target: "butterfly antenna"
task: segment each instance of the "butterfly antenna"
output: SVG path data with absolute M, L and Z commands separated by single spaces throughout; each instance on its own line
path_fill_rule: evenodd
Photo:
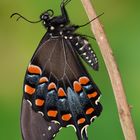
M 83 27 L 86 26 L 96 19 L 103 15 L 105 13 L 103 13 L 99 15 L 88 22 L 84 24 L 79 26 L 79 27 Z
M 31 21 L 22 16 L 22 15 L 18 13 L 14 13 L 9 17 L 11 18 L 16 15 L 20 16 L 17 18 L 17 21 L 21 18 L 30 23 L 38 23 L 42 21 L 43 20 L 35 21 Z
M 62 4 L 63 3 L 65 5 L 66 5 L 72 0 L 63 0 Z

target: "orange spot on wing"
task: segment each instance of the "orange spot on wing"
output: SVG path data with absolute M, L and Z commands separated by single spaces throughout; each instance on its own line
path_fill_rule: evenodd
M 25 92 L 30 95 L 34 94 L 35 90 L 35 88 L 30 87 L 32 86 L 26 85 L 25 86 Z
M 39 107 L 43 106 L 44 102 L 44 100 L 40 99 L 36 99 L 35 102 L 36 106 L 41 106 Z
M 48 78 L 45 77 L 41 77 L 39 81 L 40 85 L 42 83 L 48 82 Z
M 54 110 L 49 110 L 47 113 L 49 117 L 56 117 L 58 113 L 58 111 Z
M 90 108 L 86 110 L 86 114 L 89 115 L 94 112 L 94 108 Z
M 54 84 L 53 82 L 48 85 L 48 90 L 56 89 L 56 87 L 55 82 Z
M 41 69 L 37 66 L 33 65 L 29 65 L 28 70 L 29 73 L 36 74 L 40 74 L 41 76 L 42 72 Z
M 95 98 L 97 96 L 97 92 L 93 92 L 93 93 L 87 95 L 89 99 L 91 98 Z
M 82 88 L 79 82 L 75 81 L 73 84 L 74 90 L 75 92 L 79 92 L 83 89 Z
M 79 124 L 83 124 L 85 122 L 85 118 L 81 118 L 76 122 Z
M 66 114 L 62 115 L 62 120 L 65 121 L 69 121 L 71 118 L 72 117 L 71 114 Z
M 62 89 L 64 88 L 59 88 L 58 91 L 58 95 L 59 97 L 63 97 L 67 95 L 66 94 L 64 90 Z
M 83 85 L 85 85 L 90 81 L 88 77 L 84 76 L 79 78 L 79 82 Z

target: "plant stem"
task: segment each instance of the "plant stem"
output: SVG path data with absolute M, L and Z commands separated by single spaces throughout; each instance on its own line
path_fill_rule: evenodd
M 135 131 L 128 104 L 126 98 L 125 93 L 122 82 L 121 78 L 115 59 L 113 55 L 112 49 L 111 49 L 105 33 L 98 18 L 95 21 L 91 22 L 91 28 L 94 35 L 96 39 L 100 49 L 102 55 L 107 68 L 108 72 L 111 82 L 115 97 L 119 115 L 120 121 L 122 128 L 124 134 L 125 140 L 134 140 L 138 139 L 136 137 Z M 97 17 L 96 13 L 90 1 L 91 0 L 81 0 L 86 12 L 89 19 L 90 20 L 91 20 L 96 17 Z

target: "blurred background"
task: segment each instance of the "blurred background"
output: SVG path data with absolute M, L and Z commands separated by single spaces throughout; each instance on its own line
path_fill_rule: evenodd
M 56 15 L 60 15 L 60 4 L 61 0 L 40 0 L 42 1 L 34 0 L 16 0 L 12 1 L 8 0 L 1 0 L 0 3 L 0 66 L 1 64 L 0 71 L 0 140 L 22 140 L 20 130 L 20 113 L 23 81 L 26 68 L 39 42 L 46 31 L 41 23 L 35 24 L 31 24 L 21 19 L 20 21 L 16 22 L 16 17 L 12 19 L 9 18 L 12 13 L 18 12 L 27 18 L 34 21 L 38 20 L 41 13 L 50 8 L 54 10 Z M 140 66 L 140 0 L 105 0 L 107 1 L 92 0 L 93 4 L 96 9 L 97 14 L 105 13 L 100 19 L 104 27 L 113 51 L 121 73 L 125 89 L 128 102 L 132 107 L 131 111 L 138 139 L 140 140 Z M 124 138 L 120 124 L 117 111 L 116 104 L 107 71 L 98 47 L 94 40 L 89 39 L 89 40 L 97 54 L 99 59 L 100 67 L 99 72 L 95 72 L 86 65 L 87 68 L 102 92 L 101 102 L 104 109 L 101 115 L 88 129 L 89 140 L 100 140 L 104 139 L 113 140 L 124 140 Z M 80 25 L 88 21 L 88 19 L 82 6 L 80 0 L 73 0 L 67 7 L 70 19 L 72 23 Z M 66 129 L 62 129 L 55 139 L 60 140 L 64 139 L 69 140 L 75 140 L 76 136 L 73 128 L 70 127 Z M 76 31 L 83 34 L 92 36 L 92 35 L 89 25 Z

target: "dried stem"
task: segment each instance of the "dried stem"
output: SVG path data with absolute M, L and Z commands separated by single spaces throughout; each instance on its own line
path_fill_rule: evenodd
M 102 55 L 107 68 L 112 85 L 116 101 L 119 115 L 120 120 L 122 128 L 124 134 L 125 140 L 134 140 L 138 139 L 136 137 L 135 131 L 132 120 L 128 104 L 126 98 L 125 93 L 122 82 L 120 74 L 118 70 L 118 68 L 113 55 L 112 49 L 111 49 L 108 41 L 104 31 L 99 21 L 99 19 L 96 19 L 95 21 L 91 23 L 91 28 L 94 35 L 96 39 L 100 49 Z M 96 13 L 90 1 L 91 0 L 81 0 L 86 12 L 89 19 L 90 20 L 96 17 L 97 17 Z

